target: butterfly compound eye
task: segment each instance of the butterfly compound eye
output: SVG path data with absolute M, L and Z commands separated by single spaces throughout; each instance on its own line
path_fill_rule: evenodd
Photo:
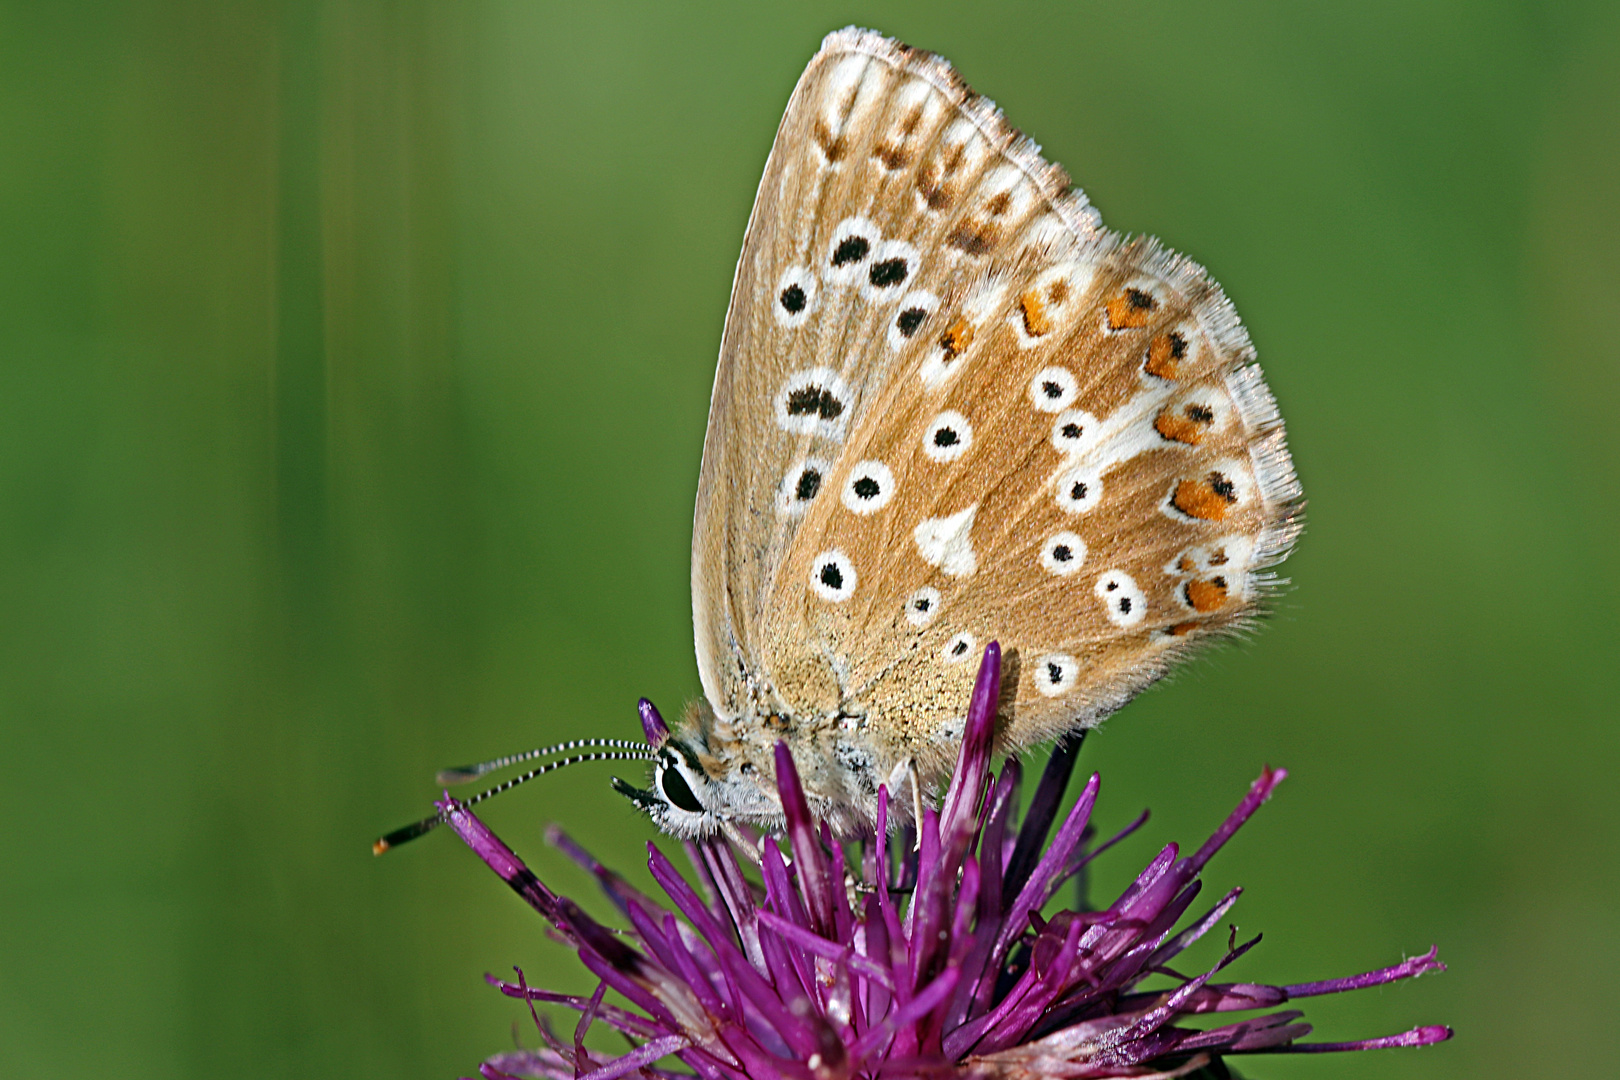
M 696 814 L 705 813 L 705 808 L 697 798 L 689 785 L 677 767 L 671 765 L 660 768 L 658 779 L 659 786 L 667 801 L 679 809 Z

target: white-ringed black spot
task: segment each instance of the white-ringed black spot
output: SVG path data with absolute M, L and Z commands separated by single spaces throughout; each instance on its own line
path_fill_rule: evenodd
M 964 415 L 953 410 L 940 412 L 930 423 L 923 437 L 923 449 L 926 456 L 936 462 L 955 461 L 968 451 L 973 439 L 972 426 Z
M 777 501 L 778 511 L 788 516 L 796 516 L 802 513 L 822 489 L 829 466 L 824 460 L 817 458 L 808 458 L 795 463 L 787 469 L 779 486 Z
M 836 438 L 842 436 L 850 395 L 842 379 L 830 368 L 815 368 L 796 372 L 788 378 L 776 397 L 774 405 L 778 425 L 787 431 Z
M 843 404 L 834 393 L 826 388 L 818 386 L 806 386 L 790 392 L 787 401 L 787 411 L 790 416 L 817 416 L 825 420 L 836 419 L 843 411 Z
M 881 233 L 873 221 L 857 215 L 842 220 L 834 229 L 824 249 L 825 262 L 822 268 L 822 278 L 828 285 L 841 285 L 855 283 L 858 279 L 864 286 L 864 275 L 868 264 L 881 246 Z
M 902 284 L 908 276 L 909 270 L 905 258 L 890 258 L 873 264 L 868 273 L 868 279 L 873 287 L 888 289 Z
M 908 622 L 919 628 L 927 625 L 937 616 L 942 597 L 937 589 L 931 586 L 924 586 L 915 591 L 906 601 L 905 614 Z
M 941 649 L 941 659 L 948 663 L 958 663 L 971 658 L 977 640 L 972 633 L 963 632 L 952 637 Z
M 847 508 L 858 514 L 870 514 L 880 509 L 893 498 L 895 483 L 893 473 L 882 461 L 869 460 L 858 463 L 852 468 L 843 490 L 842 502 Z
M 1086 545 L 1079 535 L 1070 531 L 1062 531 L 1048 537 L 1042 548 L 1041 561 L 1044 568 L 1049 572 L 1058 576 L 1068 576 L 1079 570 L 1083 563 L 1087 553 Z
M 861 296 L 870 301 L 880 303 L 901 302 L 901 309 L 926 305 L 914 302 L 907 302 L 910 298 L 902 293 L 901 287 L 912 277 L 917 265 L 917 252 L 912 244 L 900 240 L 885 240 L 874 244 L 860 286 Z
M 831 264 L 835 267 L 841 267 L 864 260 L 870 251 L 870 242 L 863 236 L 856 235 L 844 238 L 834 249 L 831 258 Z
M 812 562 L 811 581 L 812 590 L 822 599 L 836 603 L 844 601 L 853 595 L 858 579 L 854 566 L 841 551 L 835 549 L 820 553 Z
M 1116 626 L 1127 628 L 1137 625 L 1145 617 L 1147 610 L 1146 596 L 1131 576 L 1117 569 L 1106 572 L 1099 577 L 1093 593 L 1103 602 L 1105 613 Z
M 1056 485 L 1056 500 L 1060 509 L 1067 513 L 1084 513 L 1096 506 L 1102 495 L 1101 481 L 1095 470 L 1085 466 L 1076 466 L 1060 475 Z
M 1099 424 L 1095 417 L 1081 409 L 1066 409 L 1055 418 L 1051 434 L 1051 443 L 1055 449 L 1064 454 L 1077 454 L 1094 443 Z
M 1043 695 L 1049 697 L 1057 697 L 1074 688 L 1078 681 L 1079 665 L 1075 658 L 1066 654 L 1052 653 L 1038 658 L 1035 664 L 1034 681 L 1036 689 Z
M 926 290 L 912 289 L 898 299 L 897 312 L 888 324 L 886 332 L 887 343 L 892 350 L 899 351 L 907 347 L 938 308 L 938 298 Z M 887 299 L 886 293 L 882 298 Z
M 778 325 L 787 328 L 792 328 L 804 322 L 815 305 L 818 283 L 815 275 L 806 268 L 795 266 L 782 271 L 776 286 L 776 301 L 773 307 L 773 314 Z
M 1072 372 L 1062 366 L 1051 366 L 1040 371 L 1032 379 L 1029 385 L 1030 397 L 1036 409 L 1045 412 L 1058 413 L 1068 408 L 1073 402 L 1078 393 L 1078 383 Z

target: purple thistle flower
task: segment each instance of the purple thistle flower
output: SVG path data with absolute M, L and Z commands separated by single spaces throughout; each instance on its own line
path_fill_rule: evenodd
M 581 1014 L 572 1039 L 565 1042 L 534 1014 L 546 1049 L 503 1053 L 480 1067 L 484 1077 L 678 1077 L 655 1063 L 672 1055 L 705 1080 L 832 1080 L 847 1077 L 953 1075 L 991 1078 L 1184 1076 L 1235 1054 L 1338 1051 L 1433 1044 L 1452 1036 L 1448 1026 L 1423 1026 L 1392 1036 L 1339 1043 L 1299 1042 L 1311 1030 L 1285 1002 L 1372 986 L 1444 969 L 1435 952 L 1355 977 L 1286 986 L 1214 980 L 1260 940 L 1232 941 L 1213 968 L 1190 976 L 1171 967 L 1181 952 L 1218 924 L 1241 892 L 1235 888 L 1178 932 L 1174 930 L 1199 893 L 1201 869 L 1271 794 L 1286 773 L 1267 768 L 1213 835 L 1189 857 L 1168 845 L 1105 910 L 1039 914 L 1059 888 L 1120 837 L 1091 849 L 1088 824 L 1100 782 L 1095 774 L 1048 842 L 1076 757 L 1073 745 L 1053 752 L 1021 828 L 1014 825 L 1022 770 L 1015 759 L 991 777 L 993 723 L 1000 682 L 1000 648 L 987 648 L 970 705 L 960 757 L 941 811 L 926 810 L 918 844 L 886 835 L 887 794 L 881 792 L 878 829 L 852 849 L 813 821 L 792 758 L 780 743 L 775 756 L 789 851 L 768 838 L 743 862 L 734 843 L 718 838 L 684 843 L 699 884 L 695 889 L 658 848 L 648 844 L 650 870 L 667 900 L 645 897 L 554 828 L 548 838 L 594 875 L 633 929 L 613 932 L 546 887 L 477 817 L 448 796 L 438 805 L 457 834 L 574 948 L 600 982 L 591 998 L 579 998 L 489 977 L 508 997 L 567 1005 Z M 628 1037 L 632 1050 L 613 1058 L 585 1048 L 585 1033 L 600 1022 Z M 643 722 L 651 739 L 664 730 L 655 709 L 643 702 Z M 1258 1014 L 1228 1022 L 1188 1023 L 1229 1013 Z M 604 1000 L 608 989 L 625 998 L 629 1009 Z M 760 882 L 743 873 L 743 864 L 758 865 Z M 1142 988 L 1156 974 L 1169 988 Z

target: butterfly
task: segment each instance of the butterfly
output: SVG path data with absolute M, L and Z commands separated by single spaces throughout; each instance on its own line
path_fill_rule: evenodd
M 1112 234 L 1066 175 L 938 56 L 854 27 L 828 35 L 793 91 L 767 163 L 743 243 L 723 335 L 699 479 L 691 565 L 696 648 L 703 693 L 657 749 L 652 791 L 618 785 L 669 834 L 710 835 L 729 823 L 780 826 L 772 748 L 785 741 L 802 775 L 812 809 L 839 833 L 872 826 L 881 783 L 937 791 L 954 761 L 979 654 L 994 639 L 1005 655 L 996 747 L 1010 753 L 1095 725 L 1200 645 L 1252 624 L 1300 529 L 1303 504 L 1279 415 L 1233 307 L 1200 266 L 1150 240 Z

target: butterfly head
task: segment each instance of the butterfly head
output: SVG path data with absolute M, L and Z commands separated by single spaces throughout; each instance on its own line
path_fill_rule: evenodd
M 664 833 L 683 838 L 712 836 L 722 831 L 728 822 L 741 821 L 770 828 L 779 824 L 783 817 L 768 766 L 765 770 L 718 736 L 706 701 L 691 706 L 679 731 L 662 733 L 655 740 L 650 789 L 640 789 L 616 777 L 613 786 L 653 820 Z

